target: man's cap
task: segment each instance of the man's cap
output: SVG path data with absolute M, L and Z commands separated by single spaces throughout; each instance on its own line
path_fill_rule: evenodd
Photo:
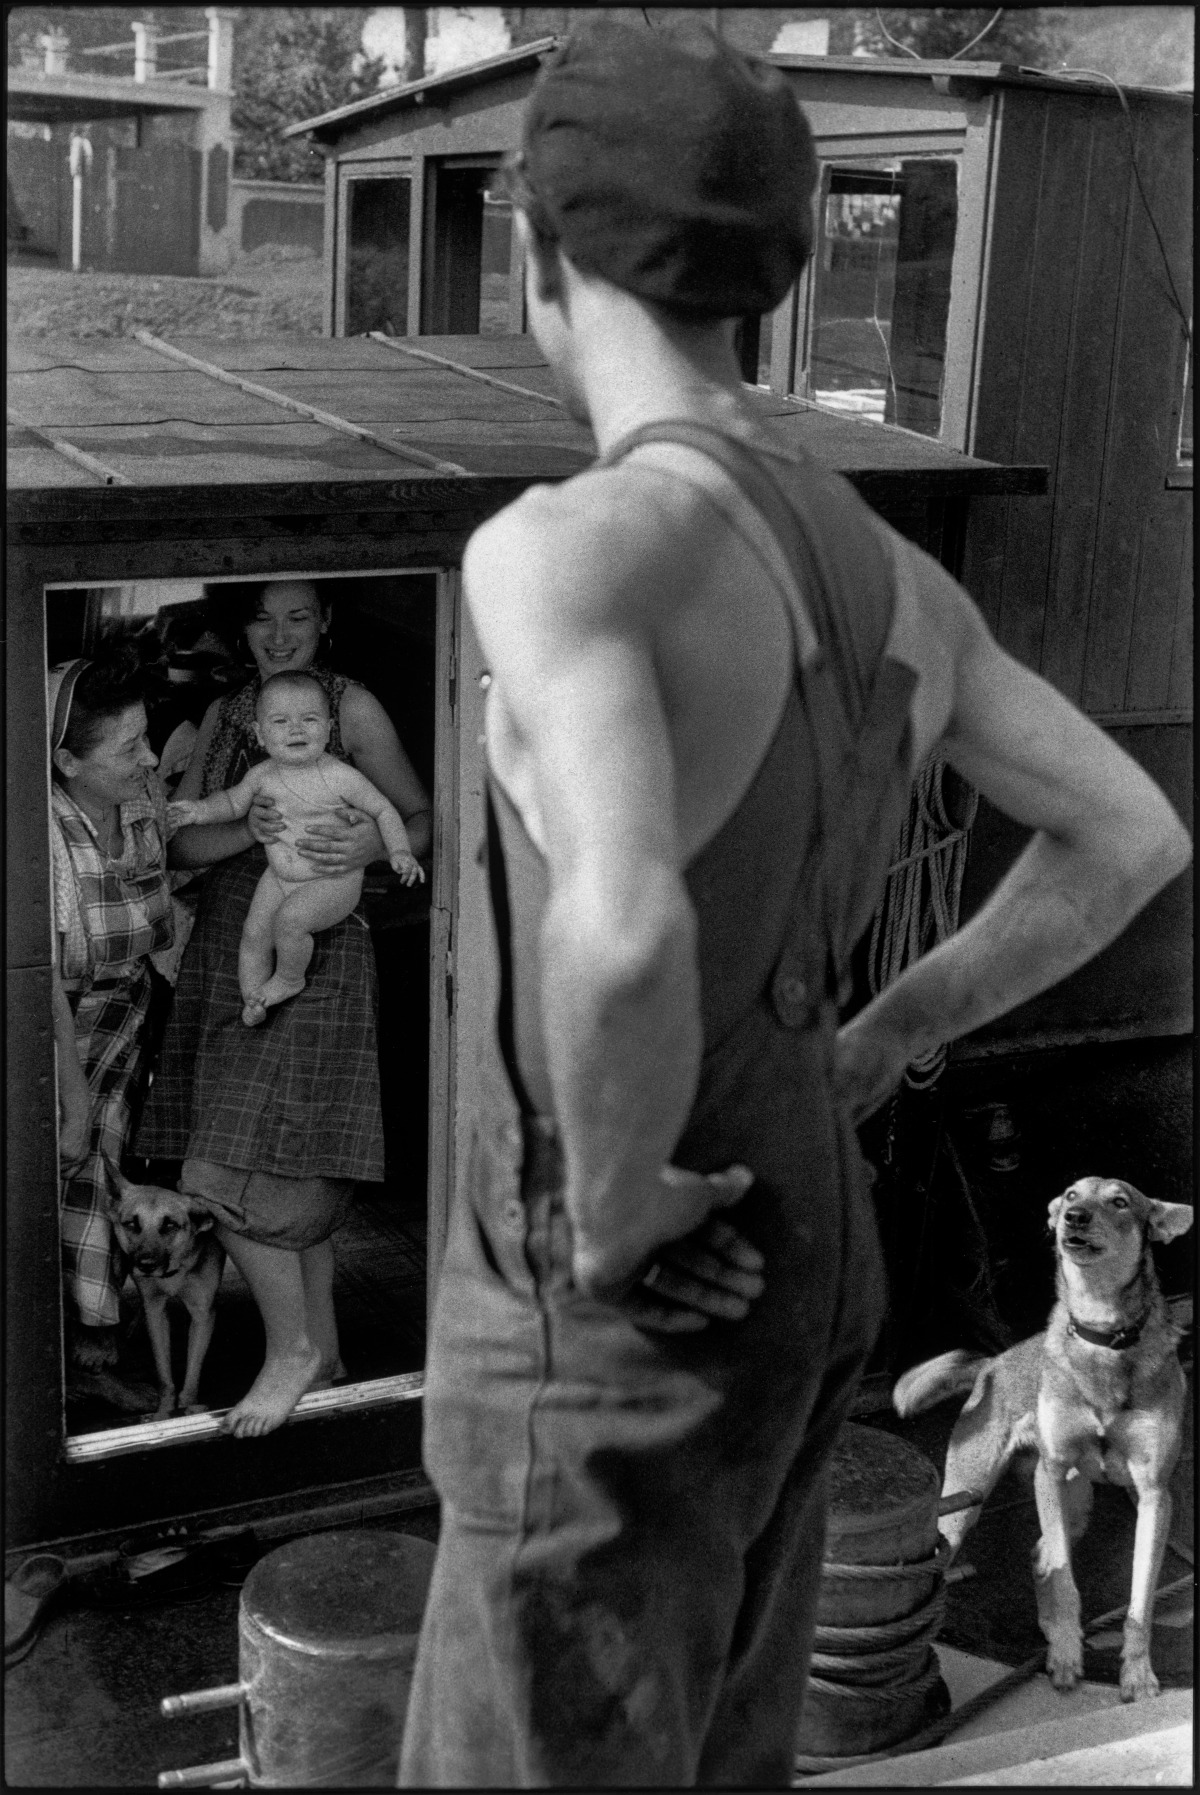
M 520 174 L 542 218 L 573 264 L 645 299 L 701 316 L 726 317 L 770 311 L 781 301 L 811 252 L 817 167 L 811 132 L 783 73 L 737 52 L 706 27 L 692 25 L 682 37 L 597 19 L 579 28 L 543 67 L 526 110 Z

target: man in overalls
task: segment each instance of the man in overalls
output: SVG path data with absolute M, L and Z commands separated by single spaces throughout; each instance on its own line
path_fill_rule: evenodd
M 593 21 L 552 58 L 533 93 L 512 181 L 526 259 L 528 319 L 572 413 L 592 424 L 601 457 L 560 488 L 534 487 L 475 534 L 465 558 L 466 594 L 488 665 L 489 870 L 498 952 L 496 1028 L 481 1066 L 467 1198 L 457 1205 L 430 1332 L 424 1458 L 442 1501 L 441 1538 L 410 1703 L 400 1779 L 411 1786 L 777 1786 L 789 1783 L 822 1555 L 825 1467 L 882 1315 L 881 1261 L 853 1125 L 889 1095 L 912 1058 L 1024 1001 L 1095 954 L 1188 859 L 1187 836 L 1159 790 L 1067 702 L 999 649 L 957 583 L 797 450 L 776 443 L 742 398 L 732 321 L 779 304 L 811 248 L 812 140 L 782 76 L 696 31 L 686 47 L 647 31 Z M 933 748 L 1034 835 L 981 913 L 838 1030 L 848 955 L 876 905 L 915 769 Z

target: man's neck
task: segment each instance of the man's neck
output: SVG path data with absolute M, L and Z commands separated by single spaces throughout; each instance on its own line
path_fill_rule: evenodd
M 630 432 L 653 421 L 684 418 L 729 425 L 748 418 L 738 368 L 727 335 L 720 326 L 673 329 L 648 310 L 634 303 L 593 314 L 577 339 L 576 375 L 590 423 L 602 454 Z

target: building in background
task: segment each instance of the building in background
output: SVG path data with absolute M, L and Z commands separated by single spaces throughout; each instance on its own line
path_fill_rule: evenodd
M 57 258 L 61 267 L 169 274 L 217 274 L 227 269 L 232 255 L 231 232 L 233 8 L 207 7 L 205 28 L 162 38 L 175 48 L 187 37 L 188 63 L 158 66 L 159 43 L 146 25 L 134 24 L 129 40 L 73 54 L 69 34 L 53 30 L 42 37 L 40 67 L 29 57 L 7 71 L 8 246 Z

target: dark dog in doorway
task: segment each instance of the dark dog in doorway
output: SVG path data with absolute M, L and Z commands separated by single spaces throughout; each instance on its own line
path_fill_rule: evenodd
M 153 1417 L 162 1420 L 178 1410 L 188 1414 L 204 1407 L 198 1403 L 199 1378 L 214 1328 L 216 1298 L 226 1255 L 215 1235 L 213 1214 L 196 1200 L 154 1185 L 134 1185 L 106 1156 L 105 1163 L 113 1187 L 109 1196 L 109 1217 L 118 1242 L 131 1261 L 131 1275 L 141 1298 L 158 1380 L 159 1398 Z M 168 1302 L 180 1302 L 190 1317 L 184 1385 L 177 1395 L 172 1370 Z
M 1170 1318 L 1157 1279 L 1149 1243 L 1173 1239 L 1192 1225 L 1192 1207 L 1154 1200 L 1121 1180 L 1088 1177 L 1078 1180 L 1048 1206 L 1057 1259 L 1057 1300 L 1046 1331 L 990 1359 L 953 1351 L 911 1369 L 899 1379 L 892 1398 L 899 1415 L 911 1415 L 953 1395 L 970 1394 L 950 1439 L 942 1493 L 973 1491 L 984 1501 L 1014 1453 L 1026 1449 L 1037 1453 L 1034 1483 L 1041 1536 L 1033 1553 L 1039 1624 L 1048 1641 L 1047 1670 L 1056 1688 L 1070 1689 L 1082 1673 L 1080 1598 L 1071 1570 L 1070 1547 L 1088 1525 L 1094 1481 L 1117 1482 L 1136 1493 L 1137 1509 L 1131 1598 L 1124 1628 L 1120 1691 L 1126 1702 L 1159 1694 L 1159 1685 L 1148 1659 L 1153 1600 L 1171 1523 L 1170 1477 L 1178 1458 L 1186 1384 L 1176 1351 L 1181 1332 Z M 938 1521 L 954 1557 L 980 1514 L 978 1505 Z

